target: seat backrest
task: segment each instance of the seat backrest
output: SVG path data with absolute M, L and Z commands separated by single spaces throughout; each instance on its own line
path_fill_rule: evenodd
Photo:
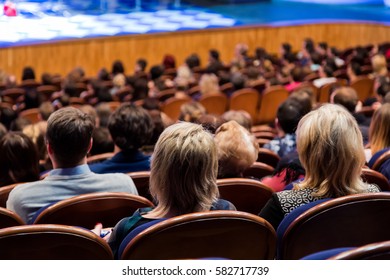
M 285 87 L 281 86 L 271 86 L 263 92 L 257 117 L 257 123 L 261 124 L 272 123 L 275 121 L 276 116 L 279 105 L 287 99 L 289 95 L 289 93 Z
M 140 171 L 136 172 L 131 172 L 127 173 L 132 179 L 138 191 L 138 194 L 143 197 L 147 198 L 148 200 L 153 201 L 153 199 L 150 193 L 149 188 L 150 171 Z
M 2 207 L 0 207 L 0 229 L 14 226 L 23 225 L 25 224 L 23 220 L 20 217 L 20 216 L 15 213 L 14 212 Z
M 367 77 L 360 77 L 355 81 L 350 84 L 350 88 L 351 87 L 356 90 L 359 100 L 363 102 L 368 98 L 372 96 L 373 95 L 374 85 L 374 80 Z
M 284 233 L 281 239 L 278 238 L 278 256 L 282 259 L 299 259 L 313 253 L 329 249 L 343 247 L 358 247 L 370 243 L 388 240 L 390 235 L 390 215 L 383 215 L 390 211 L 390 193 L 384 192 L 379 193 L 372 193 L 352 195 L 333 199 L 312 207 L 293 220 Z
M 382 174 L 374 170 L 372 170 L 368 168 L 364 168 L 363 167 L 361 176 L 363 180 L 364 181 L 371 184 L 375 184 L 383 191 L 390 191 L 390 184 L 387 178 Z
M 37 87 L 37 91 L 40 96 L 42 96 L 42 100 L 45 101 L 50 101 L 51 99 L 51 95 L 59 89 L 55 86 L 51 85 L 42 85 Z
M 246 88 L 235 91 L 230 97 L 229 102 L 229 110 L 243 110 L 247 112 L 251 115 L 253 122 L 255 122 L 258 108 L 259 100 L 261 96 L 255 89 L 249 88 Z
M 11 184 L 6 186 L 0 187 L 0 207 L 2 207 L 6 208 L 6 203 L 8 199 L 9 194 L 13 189 L 14 188 L 18 185 L 24 183 L 14 183 L 16 184 Z
M 317 98 L 318 103 L 326 103 L 330 102 L 330 95 L 331 89 L 335 87 L 340 86 L 340 82 L 337 81 L 337 82 L 328 83 L 324 85 L 323 85 L 318 89 L 318 93 Z
M 356 248 L 345 251 L 333 256 L 328 259 L 335 260 L 390 260 L 390 241 L 384 241 L 382 242 L 378 242 L 369 244 Z
M 24 225 L 0 229 L 0 259 L 5 260 L 106 260 L 113 259 L 113 255 L 111 250 L 106 241 L 99 237 L 91 231 L 75 227 L 60 225 L 50 225 Z
M 111 153 L 106 153 L 98 154 L 90 156 L 87 157 L 87 163 L 89 164 L 101 162 L 111 158 L 114 156 L 114 153 L 110 152 Z
M 27 119 L 33 124 L 34 124 L 40 121 L 40 112 L 38 108 L 32 108 L 24 110 L 19 113 L 19 116 Z
M 205 108 L 208 114 L 222 115 L 227 109 L 228 103 L 228 99 L 226 95 L 221 93 L 213 93 L 215 94 L 205 95 L 207 96 L 202 96 L 199 101 Z
M 246 177 L 252 177 L 259 180 L 263 178 L 264 177 L 272 175 L 274 171 L 274 167 L 262 162 L 255 162 L 248 168 L 243 172 L 243 176 Z
M 257 162 L 262 162 L 266 164 L 275 168 L 277 168 L 276 167 L 280 160 L 281 159 L 279 155 L 272 151 L 268 149 L 263 148 L 259 148 Z
M 373 164 L 372 167 L 373 170 L 378 171 L 380 170 L 381 165 L 389 159 L 390 159 L 390 149 L 386 151 L 377 158 Z
M 1 93 L 3 101 L 6 102 L 14 104 L 20 103 L 20 102 L 24 101 L 24 97 L 26 93 L 26 90 L 22 88 L 10 88 L 3 90 L 2 93 Z
M 229 201 L 235 206 L 237 210 L 257 215 L 268 201 L 271 197 L 274 192 L 271 188 L 265 185 L 259 181 L 253 179 L 239 178 L 229 178 L 227 179 L 218 179 L 217 183 L 220 195 L 221 198 Z
M 129 243 L 123 244 L 125 246 L 121 258 L 126 259 L 194 259 L 215 257 L 238 260 L 263 259 L 273 259 L 275 254 L 276 242 L 276 235 L 274 230 L 268 222 L 258 216 L 243 212 L 237 211 L 224 211 L 214 211 L 193 213 L 175 217 L 159 222 L 152 226 L 137 234 Z
M 174 121 L 177 121 L 180 115 L 180 109 L 182 105 L 191 101 L 191 99 L 189 98 L 180 98 L 172 97 L 165 101 L 161 104 L 161 111 Z
M 42 210 L 37 213 L 31 222 L 35 224 L 59 224 L 77 226 L 91 229 L 98 223 L 102 223 L 104 227 L 112 227 L 123 218 L 132 215 L 138 208 L 153 207 L 153 203 L 145 198 L 140 196 L 122 192 L 97 192 L 99 193 L 84 194 L 60 201 L 43 208 Z

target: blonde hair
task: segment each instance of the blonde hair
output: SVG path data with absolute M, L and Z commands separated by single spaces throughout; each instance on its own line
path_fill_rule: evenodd
M 217 146 L 218 157 L 219 161 L 218 178 L 228 177 L 241 177 L 243 171 L 252 165 L 257 160 L 259 147 L 254 136 L 249 133 L 249 131 L 235 121 L 229 121 L 229 122 L 222 124 L 217 130 L 215 134 L 214 140 Z
M 295 184 L 294 189 L 307 188 L 317 188 L 313 195 L 319 197 L 338 197 L 350 194 L 360 193 L 365 189 L 364 184 L 360 177 L 361 169 L 365 163 L 365 159 L 362 136 L 356 121 L 348 111 L 339 105 L 330 104 L 326 104 L 303 117 L 299 123 L 297 131 L 297 149 L 300 160 L 306 172 L 304 181 L 298 184 Z
M 200 79 L 199 84 L 201 94 L 204 95 L 216 93 L 220 92 L 218 80 L 218 77 L 214 74 L 203 74 Z
M 370 124 L 369 133 L 369 138 L 370 146 L 372 154 L 374 154 L 379 151 L 387 147 L 390 147 L 390 104 L 384 104 L 375 111 Z
M 204 130 L 201 125 L 186 122 L 182 122 L 170 126 L 164 130 L 157 141 L 151 162 L 150 191 L 157 203 L 157 207 L 153 211 L 159 215 L 163 216 L 173 212 L 177 215 L 194 212 L 209 210 L 213 202 L 217 201 L 219 194 L 216 182 L 218 165 L 217 154 L 216 147 L 211 134 Z
M 124 74 L 118 73 L 120 74 L 116 74 L 113 79 L 113 83 L 114 87 L 121 88 L 125 86 L 126 82 L 126 78 Z
M 381 54 L 377 54 L 372 57 L 371 61 L 374 73 L 380 75 L 386 75 L 388 71 L 387 68 L 387 62 L 385 56 Z
M 201 103 L 193 101 L 193 102 L 186 103 L 184 104 L 180 107 L 180 111 L 179 120 L 189 122 L 197 122 L 198 119 L 202 116 L 206 114 L 207 112 L 205 108 Z

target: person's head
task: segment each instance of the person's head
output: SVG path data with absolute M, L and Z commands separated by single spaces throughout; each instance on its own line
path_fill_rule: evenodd
M 322 77 L 332 77 L 334 76 L 334 72 L 332 67 L 331 66 L 325 65 L 326 66 L 321 66 L 319 69 L 319 75 Z
M 46 137 L 46 142 L 49 156 L 52 160 L 54 168 L 67 168 L 76 166 L 83 163 L 92 145 L 92 136 L 94 128 L 94 122 L 91 116 L 73 107 L 66 107 L 56 111 L 50 115 L 47 126 Z
M 109 118 L 112 112 L 110 107 L 107 103 L 103 102 L 101 103 L 100 103 L 94 108 L 96 108 L 96 112 L 98 116 L 99 122 L 99 126 L 103 127 L 107 127 L 108 125 Z
M 214 139 L 217 147 L 218 157 L 218 178 L 238 177 L 242 177 L 243 171 L 250 167 L 257 159 L 259 147 L 254 136 L 249 133 L 250 132 L 233 120 L 221 125 L 216 131 Z
M 51 102 L 47 101 L 45 102 L 43 102 L 39 107 L 39 112 L 41 120 L 46 121 L 47 121 L 50 116 L 54 111 L 54 107 Z
M 374 89 L 377 95 L 378 99 L 378 101 L 383 102 L 384 98 L 390 91 L 390 78 L 387 76 L 381 76 L 376 79 L 375 78 L 375 82 Z
M 245 77 L 242 73 L 238 72 L 236 72 L 232 74 L 231 78 L 231 82 L 233 85 L 235 90 L 243 89 L 245 86 L 245 81 L 246 83 Z
M 126 84 L 126 78 L 124 74 L 120 73 L 119 73 L 115 75 L 113 79 L 113 83 L 114 87 L 121 88 L 123 88 Z
M 23 67 L 22 76 L 22 81 L 27 80 L 35 80 L 35 72 L 33 68 L 31 67 L 25 67 L 24 69 Z
M 169 69 L 176 68 L 176 61 L 174 56 L 169 54 L 168 54 L 164 56 L 162 63 L 164 67 L 164 69 Z
M 276 122 L 278 127 L 282 129 L 284 133 L 288 134 L 292 134 L 295 133 L 297 127 L 299 122 L 305 113 L 301 105 L 298 101 L 291 98 L 292 99 L 288 99 L 282 103 L 281 104 L 278 108 L 277 113 L 277 118 Z
M 92 119 L 96 128 L 97 127 L 99 126 L 99 118 L 95 108 L 91 105 L 87 104 L 83 105 L 79 108 L 83 113 L 84 113 L 88 114 Z
M 215 49 L 211 49 L 210 51 L 209 49 L 209 58 L 210 62 L 216 62 L 220 61 L 220 58 L 219 51 Z
M 306 172 L 304 181 L 294 186 L 300 188 L 315 188 L 314 196 L 323 197 L 338 197 L 361 192 L 363 185 L 360 175 L 361 169 L 365 163 L 365 158 L 363 144 L 362 135 L 355 119 L 349 112 L 339 105 L 330 104 L 326 104 L 304 116 L 299 123 L 297 131 L 297 149 L 300 161 Z
M 219 88 L 219 84 L 218 77 L 214 74 L 203 74 L 200 79 L 199 83 L 200 91 L 203 94 L 216 93 L 220 91 Z
M 37 149 L 35 145 L 29 137 L 20 132 L 8 132 L 0 141 L 0 187 L 14 183 L 35 181 L 39 180 L 39 157 Z
M 359 100 L 356 92 L 353 88 L 349 87 L 340 87 L 333 91 L 330 99 L 331 103 L 338 104 L 344 107 L 351 113 L 355 112 L 355 110 Z
M 313 95 L 315 94 L 311 94 L 310 90 L 312 89 L 308 88 L 305 88 L 303 89 L 297 90 L 292 92 L 289 96 L 288 98 L 291 99 L 296 100 L 301 106 L 303 111 L 302 114 L 304 115 L 311 111 L 313 108 Z
M 303 42 L 303 48 L 310 54 L 314 52 L 315 50 L 315 46 L 314 41 L 310 38 L 305 38 Z
M 13 120 L 12 122 L 9 129 L 11 131 L 23 131 L 23 129 L 27 126 L 32 124 L 32 122 L 28 119 L 20 116 Z
M 211 133 L 214 134 L 219 126 L 223 123 L 223 121 L 221 117 L 213 114 L 204 114 L 197 119 L 195 123 L 202 125 L 202 127 Z
M 187 66 L 191 69 L 196 68 L 194 67 L 199 67 L 200 65 L 200 59 L 198 55 L 196 54 L 192 54 L 186 58 L 185 62 Z
M 180 108 L 180 112 L 179 119 L 181 121 L 192 122 L 196 122 L 199 118 L 207 113 L 206 109 L 205 108 L 201 103 L 193 101 L 188 103 L 183 104 Z
M 111 138 L 109 131 L 106 127 L 96 127 L 94 131 L 92 136 L 93 140 L 93 145 L 90 151 L 89 155 L 94 155 L 114 152 L 114 144 Z
M 113 62 L 112 67 L 111 73 L 115 76 L 115 75 L 120 73 L 124 74 L 125 72 L 124 66 L 122 62 L 123 61 L 117 60 Z
M 106 68 L 101 68 L 98 72 L 97 77 L 98 81 L 109 81 L 110 79 L 110 74 L 107 70 Z
M 386 58 L 385 56 L 381 54 L 376 54 L 378 55 L 374 55 L 371 59 L 371 63 L 373 68 L 373 72 L 378 75 L 386 75 L 388 71 L 387 70 L 387 63 Z
M 150 79 L 152 80 L 156 80 L 162 76 L 164 71 L 164 68 L 160 65 L 155 65 L 151 67 L 149 73 L 150 71 Z
M 51 74 L 47 73 L 43 73 L 41 76 L 41 81 L 42 85 L 52 85 L 53 83 L 53 78 Z
M 290 43 L 285 42 L 281 44 L 281 54 L 284 58 L 284 56 L 291 53 L 292 52 L 292 48 Z
M 384 104 L 375 111 L 371 120 L 369 131 L 369 139 L 372 155 L 379 151 L 385 148 L 390 147 L 390 104 Z
M 251 130 L 253 123 L 252 119 L 249 113 L 243 110 L 228 110 L 230 111 L 226 111 L 221 117 L 224 122 L 232 121 L 234 120 L 249 131 Z
M 186 122 L 182 122 L 167 127 L 160 136 L 156 144 L 151 161 L 150 191 L 157 203 L 157 209 L 162 214 L 174 213 L 177 215 L 194 212 L 209 210 L 211 206 L 218 198 L 219 194 L 216 182 L 217 178 L 218 166 L 217 150 L 212 135 L 203 129 L 201 125 Z
M 291 77 L 294 82 L 302 82 L 304 77 L 304 72 L 302 67 L 299 67 L 297 66 L 293 68 L 290 72 Z
M 347 67 L 347 72 L 349 76 L 353 75 L 356 76 L 360 76 L 362 75 L 361 66 L 359 63 L 355 62 L 351 62 Z
M 153 122 L 148 112 L 141 107 L 138 107 L 132 104 L 124 103 L 112 113 L 109 119 L 108 126 L 111 136 L 116 146 L 122 151 L 137 150 L 147 143 L 148 143 L 152 135 L 153 129 Z
M 142 58 L 141 58 L 136 61 L 136 71 L 141 72 L 145 72 L 147 65 L 147 60 Z

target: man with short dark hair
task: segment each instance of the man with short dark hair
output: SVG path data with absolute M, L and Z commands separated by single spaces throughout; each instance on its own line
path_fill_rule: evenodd
M 150 157 L 143 154 L 139 149 L 146 144 L 147 144 L 152 136 L 154 125 L 149 113 L 141 107 L 124 103 L 109 117 L 108 127 L 115 146 L 114 153 L 116 154 L 112 158 L 99 163 L 92 164 L 90 167 L 93 172 L 100 173 L 109 173 L 116 172 L 125 173 L 139 171 L 145 171 L 150 169 Z
M 123 174 L 107 174 L 103 175 L 92 173 L 87 164 L 87 155 L 92 146 L 92 135 L 94 128 L 94 124 L 92 118 L 88 115 L 73 107 L 66 107 L 55 112 L 49 117 L 46 134 L 46 147 L 54 168 L 43 180 L 19 185 L 12 190 L 7 201 L 7 208 L 18 214 L 26 223 L 30 221 L 39 209 L 53 203 L 75 196 L 83 194 L 99 192 L 125 192 L 134 194 L 138 194 L 136 187 L 130 177 Z
M 262 147 L 272 150 L 276 153 L 281 157 L 286 155 L 291 152 L 295 151 L 296 147 L 296 137 L 295 132 L 299 122 L 306 112 L 302 107 L 297 100 L 292 99 L 288 99 L 280 105 L 277 112 L 277 116 L 275 122 L 276 127 L 278 131 L 278 136 Z

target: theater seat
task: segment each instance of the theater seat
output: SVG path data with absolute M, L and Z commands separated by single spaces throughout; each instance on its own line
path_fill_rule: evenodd
M 60 225 L 47 225 L 24 225 L 0 229 L 0 259 L 5 260 L 106 260 L 113 259 L 113 255 L 111 250 L 106 241 L 99 237 L 91 231 L 75 227 Z
M 180 259 L 221 258 L 239 260 L 250 260 L 273 259 L 275 254 L 276 242 L 276 235 L 274 230 L 268 222 L 258 216 L 243 212 L 235 211 L 210 211 L 187 214 L 168 219 L 164 221 L 160 221 L 140 232 L 130 233 L 121 244 L 121 259 L 149 260 Z

